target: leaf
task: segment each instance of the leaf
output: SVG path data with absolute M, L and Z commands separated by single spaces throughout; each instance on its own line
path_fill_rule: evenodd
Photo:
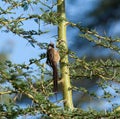
M 23 6 L 24 11 L 28 10 L 29 6 L 28 8 L 28 3 L 27 2 L 23 2 L 22 8 Z
M 39 19 L 34 19 L 34 20 L 38 25 L 39 23 Z

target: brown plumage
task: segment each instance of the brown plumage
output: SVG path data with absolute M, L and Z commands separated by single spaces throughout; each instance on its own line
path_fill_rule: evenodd
M 52 67 L 53 71 L 53 82 L 54 88 L 53 86 L 53 91 L 56 92 L 58 91 L 58 78 L 59 80 L 58 74 L 57 63 L 58 63 L 60 59 L 59 52 L 58 51 L 54 49 L 54 45 L 55 44 L 51 43 L 48 45 L 47 54 L 47 59 L 46 63 Z

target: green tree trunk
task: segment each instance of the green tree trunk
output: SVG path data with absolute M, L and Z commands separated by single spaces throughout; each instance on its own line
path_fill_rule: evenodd
M 58 14 L 60 17 L 61 18 L 62 18 L 61 22 L 59 23 L 58 30 L 58 41 L 60 48 L 61 63 L 60 63 L 62 78 L 63 93 L 64 103 L 64 107 L 69 107 L 67 108 L 73 109 L 72 93 L 72 90 L 68 90 L 71 88 L 70 79 L 69 72 L 69 68 L 67 64 L 69 63 L 68 58 L 68 53 L 67 55 L 68 49 L 66 35 L 66 23 L 65 18 L 66 20 L 65 7 L 65 0 L 59 0 L 57 1 L 58 3 Z

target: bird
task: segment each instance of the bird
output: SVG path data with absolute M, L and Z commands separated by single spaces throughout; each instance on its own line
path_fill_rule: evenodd
M 52 66 L 53 72 L 53 92 L 58 92 L 58 78 L 59 80 L 58 73 L 57 64 L 58 64 L 60 60 L 60 56 L 58 51 L 54 48 L 54 44 L 53 43 L 49 43 L 51 44 L 48 44 L 47 53 L 47 58 L 46 62 L 51 68 Z

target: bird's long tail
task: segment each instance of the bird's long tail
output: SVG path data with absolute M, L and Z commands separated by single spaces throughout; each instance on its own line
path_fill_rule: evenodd
M 59 79 L 58 74 L 57 63 L 55 62 L 54 61 L 53 70 L 53 92 L 57 92 L 58 90 L 58 77 Z

